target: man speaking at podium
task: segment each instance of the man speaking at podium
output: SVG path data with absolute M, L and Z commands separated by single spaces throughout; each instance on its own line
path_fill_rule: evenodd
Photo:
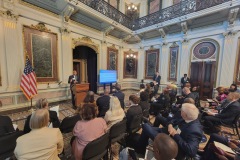
M 73 87 L 75 87 L 75 84 L 78 83 L 79 83 L 79 77 L 77 75 L 77 71 L 75 70 L 73 70 L 73 75 L 70 75 L 68 81 L 69 84 L 70 82 L 70 87 L 72 98 L 72 103 L 74 110 L 75 108 L 75 93 L 73 91 Z

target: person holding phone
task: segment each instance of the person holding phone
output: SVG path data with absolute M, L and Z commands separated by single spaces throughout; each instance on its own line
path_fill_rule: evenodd
M 72 103 L 74 109 L 75 107 L 75 94 L 74 94 L 72 89 L 75 84 L 78 83 L 79 83 L 79 77 L 77 75 L 77 71 L 75 70 L 73 70 L 73 75 L 70 75 L 68 81 L 69 84 L 70 82 L 70 87 L 72 98 Z

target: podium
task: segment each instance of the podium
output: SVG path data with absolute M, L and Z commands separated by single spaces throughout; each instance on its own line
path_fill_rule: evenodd
M 80 106 L 80 105 L 83 101 L 86 95 L 89 90 L 89 83 L 86 83 L 82 84 L 74 84 L 76 85 L 72 87 L 73 92 L 75 95 L 75 104 L 76 106 Z

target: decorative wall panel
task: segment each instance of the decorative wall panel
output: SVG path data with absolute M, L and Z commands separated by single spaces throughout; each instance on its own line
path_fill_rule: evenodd
M 176 81 L 177 79 L 178 62 L 178 60 L 179 46 L 175 43 L 170 47 L 170 58 L 169 69 L 168 80 L 172 80 Z
M 159 49 L 149 49 L 151 50 L 147 50 L 145 56 L 145 79 L 152 79 L 156 71 L 158 71 L 159 63 Z
M 118 70 L 118 50 L 114 47 L 116 46 L 111 46 L 113 47 L 108 47 L 107 50 L 107 69 L 110 70 Z

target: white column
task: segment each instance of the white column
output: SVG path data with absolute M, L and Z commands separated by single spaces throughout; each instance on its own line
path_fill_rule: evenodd
M 4 36 L 5 49 L 6 59 L 7 79 L 7 86 L 9 91 L 18 90 L 19 90 L 21 76 L 23 72 L 24 64 L 24 60 L 22 59 L 25 59 L 20 50 L 19 46 L 19 42 L 20 38 L 17 36 L 19 35 L 17 31 L 17 23 L 14 21 L 6 19 L 3 20 Z
M 140 13 L 139 17 L 142 17 L 147 15 L 148 7 L 147 3 L 148 5 L 148 1 L 146 0 L 141 0 L 140 7 Z
M 167 45 L 163 45 L 162 48 L 162 55 L 160 60 L 161 70 L 160 74 L 161 76 L 161 84 L 166 84 L 168 82 L 167 78 L 168 78 L 169 62 L 169 46 Z
M 99 69 L 107 69 L 107 57 L 108 59 L 107 54 L 107 44 L 108 43 L 104 42 L 101 44 L 102 48 L 102 52 L 100 53 L 101 55 L 100 67 L 102 67 Z
M 123 70 L 124 56 L 123 47 L 121 46 L 119 47 L 118 62 L 118 81 L 120 81 L 120 83 L 123 79 Z
M 62 81 L 63 81 L 63 83 L 67 84 L 68 82 L 68 76 L 66 75 L 71 75 L 73 70 L 73 54 L 72 43 L 72 39 L 69 33 L 62 33 L 61 35 L 61 39 L 62 55 L 62 73 L 63 77 L 59 80 Z
M 162 0 L 162 9 L 170 6 L 173 4 L 172 0 Z
M 236 62 L 237 40 L 235 40 L 235 36 L 233 35 L 226 35 L 224 41 L 223 52 L 219 59 L 219 65 L 218 69 L 220 70 L 219 74 L 221 74 L 217 77 L 219 77 L 219 81 L 218 79 L 219 84 L 216 86 L 230 86 L 230 84 L 234 81 L 233 79 L 234 75 L 235 63 Z
M 179 53 L 178 57 L 179 55 L 178 61 L 179 59 L 178 63 L 179 62 L 178 68 L 179 72 L 178 77 L 178 82 L 176 83 L 180 84 L 181 83 L 180 81 L 184 74 L 188 74 L 188 72 L 190 67 L 191 49 L 189 46 L 189 43 L 187 42 L 183 42 L 181 46 L 179 46 Z M 190 77 L 190 75 L 187 76 Z
M 138 53 L 138 58 L 137 56 L 138 60 L 138 69 L 137 73 L 138 71 L 137 76 L 137 80 L 138 78 L 137 82 L 140 82 L 143 78 L 144 80 L 145 72 L 145 53 L 144 49 L 140 49 Z

